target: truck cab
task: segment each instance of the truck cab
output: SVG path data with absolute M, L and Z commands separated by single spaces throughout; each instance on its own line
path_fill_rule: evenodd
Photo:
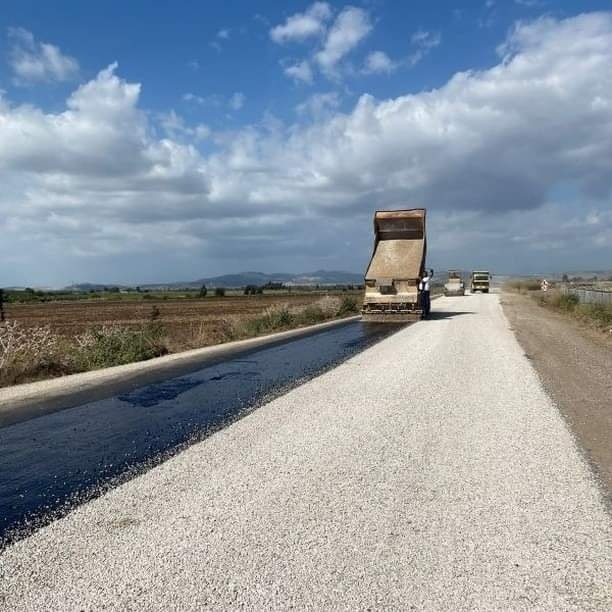
M 472 271 L 471 276 L 471 286 L 470 288 L 472 293 L 479 291 L 483 293 L 489 293 L 490 287 L 491 274 L 487 271 Z

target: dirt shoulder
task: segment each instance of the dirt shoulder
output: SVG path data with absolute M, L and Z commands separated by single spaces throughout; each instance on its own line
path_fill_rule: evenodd
M 569 318 L 539 306 L 529 297 L 504 292 L 502 299 L 504 311 L 525 353 L 531 360 L 545 388 L 559 408 L 583 450 L 601 484 L 607 500 L 612 504 L 612 344 Z

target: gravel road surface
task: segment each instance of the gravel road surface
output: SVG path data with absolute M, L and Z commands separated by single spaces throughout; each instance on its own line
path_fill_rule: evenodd
M 249 609 L 582 610 L 609 610 L 612 606 L 612 526 L 596 485 L 561 416 L 544 391 L 509 327 L 495 294 L 437 299 L 432 319 L 404 329 L 325 374 L 297 388 L 177 456 L 10 547 L 0 558 L 0 610 L 152 610 Z

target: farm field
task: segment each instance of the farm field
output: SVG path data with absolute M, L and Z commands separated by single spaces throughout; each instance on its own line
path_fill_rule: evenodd
M 168 349 L 172 352 L 214 344 L 224 340 L 225 328 L 229 322 L 237 322 L 258 316 L 272 308 L 300 309 L 333 298 L 338 300 L 350 294 L 360 303 L 361 291 L 331 291 L 326 294 L 311 292 L 255 295 L 231 295 L 224 297 L 152 299 L 144 300 L 108 300 L 66 301 L 22 304 L 18 303 L 5 304 L 6 318 L 28 328 L 49 326 L 52 332 L 64 337 L 73 337 L 95 327 L 109 325 L 136 329 L 154 319 L 161 323 L 165 331 Z

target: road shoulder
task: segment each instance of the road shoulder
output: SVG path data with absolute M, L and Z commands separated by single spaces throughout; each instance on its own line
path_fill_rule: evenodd
M 608 343 L 593 337 L 593 332 L 562 315 L 541 307 L 527 296 L 505 293 L 502 298 L 503 309 L 518 340 L 526 355 L 531 361 L 544 387 L 557 406 L 569 426 L 598 480 L 609 508 L 612 504 L 612 403 L 612 346 Z

